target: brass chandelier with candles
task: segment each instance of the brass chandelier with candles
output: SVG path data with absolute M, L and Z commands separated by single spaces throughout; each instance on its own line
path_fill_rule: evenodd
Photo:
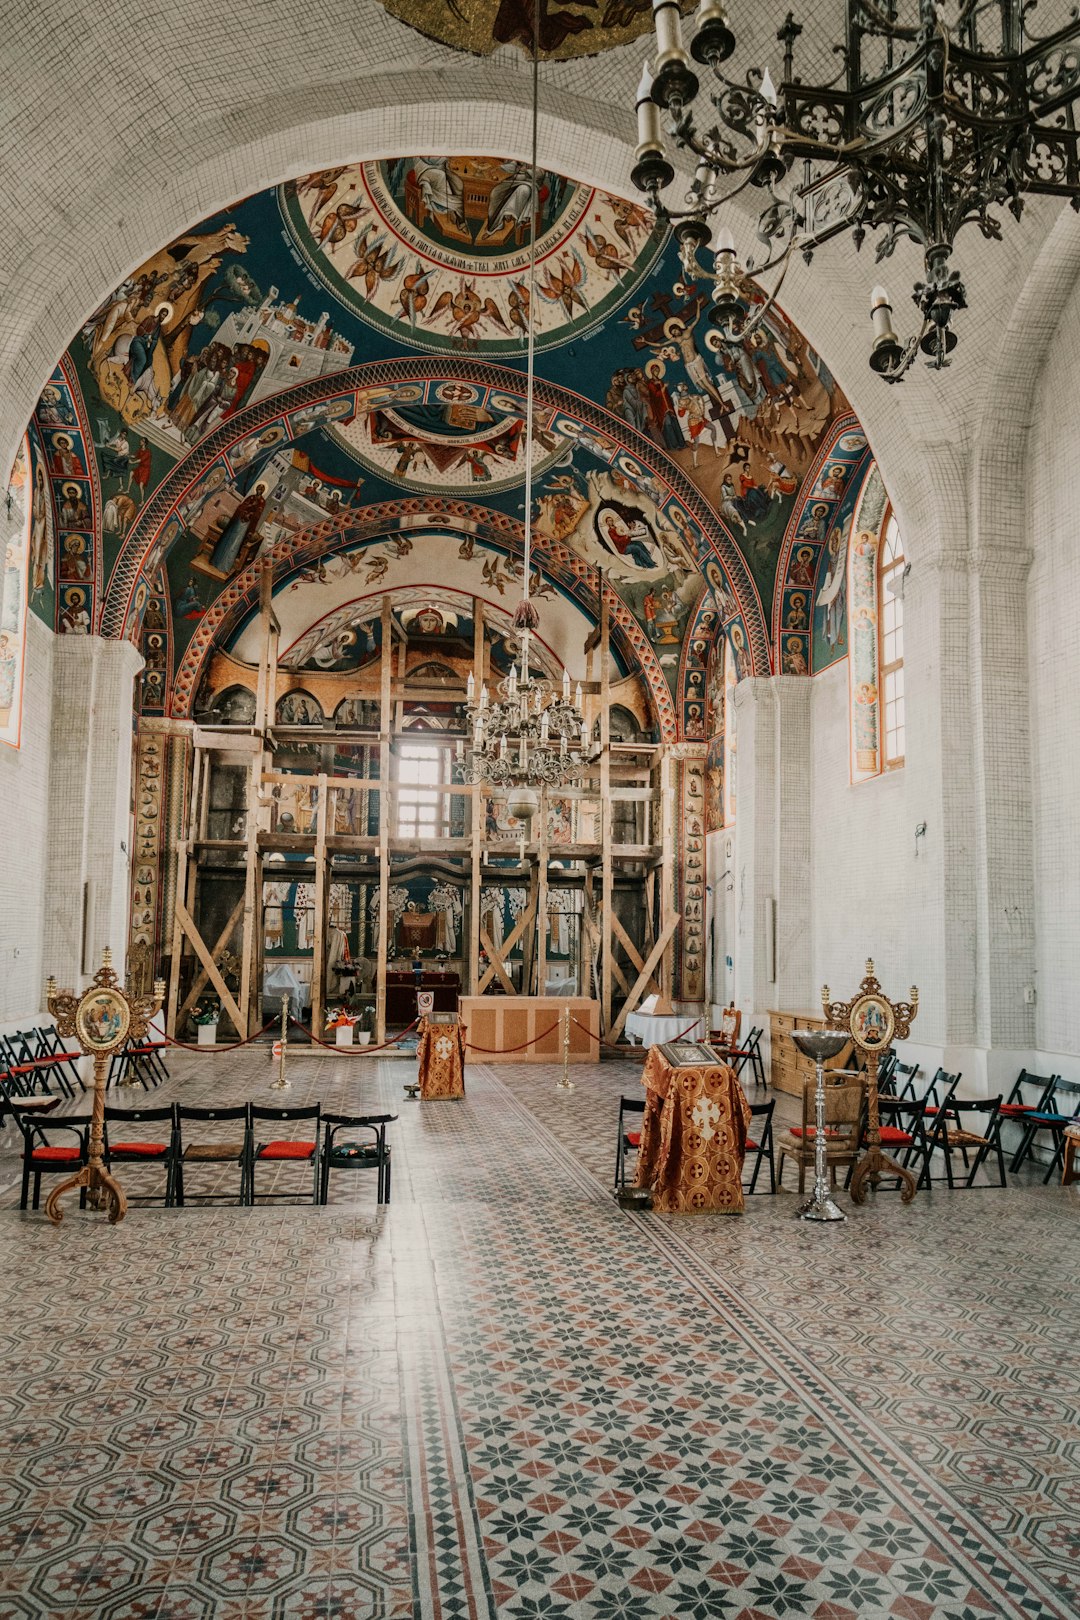
M 796 73 L 796 43 L 803 30 L 790 12 L 775 36 L 783 54 L 777 83 L 767 68 L 749 68 L 739 81 L 724 68 L 737 45 L 722 0 L 701 0 L 687 52 L 677 0 L 653 0 L 657 58 L 646 65 L 637 94 L 638 143 L 632 181 L 674 226 L 686 280 L 715 284 L 711 318 L 729 340 L 747 337 L 773 304 L 794 253 L 809 261 L 816 247 L 847 231 L 860 249 L 868 231 L 876 233 L 879 263 L 905 236 L 922 248 L 926 275 L 912 290 L 922 327 L 905 342 L 894 331 L 891 298 L 880 285 L 873 290 L 871 367 L 888 382 L 900 381 L 921 351 L 933 368 L 946 366 L 957 341 L 951 319 L 967 305 L 964 283 L 950 261 L 956 235 L 965 224 L 976 224 L 986 238 L 1001 239 L 1000 206 L 1019 218 L 1029 194 L 1059 195 L 1080 209 L 1080 153 L 1074 107 L 1080 90 L 1080 12 L 1073 6 L 1062 26 L 1042 36 L 1033 33 L 1034 0 L 848 0 L 840 70 L 828 84 L 810 85 Z M 763 197 L 756 230 L 762 248 L 740 266 L 734 239 L 716 215 L 747 187 Z M 676 176 L 665 146 L 667 138 L 696 158 L 696 173 L 682 209 L 668 209 L 659 195 Z M 693 115 L 700 84 L 694 64 L 710 74 L 710 127 L 700 130 Z M 711 247 L 715 269 L 704 268 L 697 255 Z M 775 269 L 771 291 L 754 281 Z

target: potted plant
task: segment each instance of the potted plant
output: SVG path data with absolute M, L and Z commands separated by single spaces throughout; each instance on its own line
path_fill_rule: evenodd
M 353 1045 L 353 1029 L 354 1021 L 343 1007 L 339 1010 L 329 1010 L 327 1018 L 327 1028 L 335 1031 L 336 1045 L 346 1047 Z
M 197 1028 L 197 1043 L 201 1046 L 214 1046 L 217 1042 L 217 1032 L 220 1015 L 220 1006 L 216 1000 L 209 999 L 198 1002 L 193 1018 Z

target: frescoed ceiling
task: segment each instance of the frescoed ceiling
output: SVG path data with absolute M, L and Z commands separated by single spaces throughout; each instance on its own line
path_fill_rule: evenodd
M 508 159 L 429 156 L 335 167 L 243 200 L 160 250 L 90 316 L 41 396 L 33 436 L 35 483 L 56 536 L 56 588 L 33 604 L 63 632 L 131 636 L 149 657 L 142 702 L 156 712 L 189 715 L 212 654 L 237 648 L 250 622 L 267 565 L 277 594 L 311 596 L 308 626 L 386 590 L 464 585 L 494 605 L 511 606 L 522 587 L 529 231 L 536 225 L 537 379 L 533 428 L 532 586 L 557 647 L 570 615 L 595 620 L 601 589 L 608 595 L 620 667 L 641 672 L 663 737 L 704 735 L 700 694 L 707 651 L 725 629 L 738 673 L 807 673 L 844 654 L 843 527 L 870 462 L 865 437 L 826 367 L 777 310 L 747 343 L 728 344 L 709 319 L 708 287 L 683 284 L 674 246 L 643 209 L 560 175 L 542 175 L 534 223 L 527 167 Z
M 456 0 L 381 0 L 388 12 L 428 37 L 457 49 L 485 56 L 502 45 L 514 44 L 531 53 L 536 43 L 541 57 L 560 59 L 591 54 L 635 40 L 652 26 L 652 0 L 605 0 L 599 7 L 594 0 L 483 0 L 472 0 L 464 7 Z M 684 0 L 682 10 L 689 9 L 689 0 Z

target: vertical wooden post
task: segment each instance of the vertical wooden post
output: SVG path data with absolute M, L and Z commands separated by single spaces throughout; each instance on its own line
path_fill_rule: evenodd
M 198 823 L 199 805 L 199 787 L 202 771 L 201 751 L 192 744 L 192 773 L 186 836 L 177 841 L 177 857 L 176 895 L 183 907 L 192 912 L 194 897 L 194 883 L 195 863 L 191 853 L 194 833 Z M 171 1039 L 177 1039 L 176 1020 L 179 997 L 182 946 L 184 937 L 181 921 L 181 906 L 174 906 L 174 916 L 166 1029 Z
M 466 983 L 468 996 L 478 995 L 479 978 L 481 875 L 486 800 L 486 794 L 480 786 L 475 784 L 471 800 L 471 873 L 469 917 L 469 938 Z M 473 597 L 474 640 L 473 645 L 473 673 L 477 702 L 485 679 L 484 605 L 483 600 Z
M 673 761 L 669 749 L 665 748 L 661 760 L 661 830 L 662 864 L 660 874 L 659 925 L 661 937 L 666 932 L 673 909 L 674 843 L 674 790 L 672 782 Z M 661 998 L 663 1006 L 670 1006 L 673 977 L 673 939 L 669 939 L 662 956 L 660 967 Z
M 606 1037 L 612 1025 L 613 877 L 612 848 L 612 824 L 610 732 L 610 637 L 609 606 L 602 571 L 599 578 L 600 604 L 600 737 L 602 750 L 600 764 L 602 887 L 601 901 L 602 955 L 601 1010 L 601 1027 Z
M 325 980 L 327 913 L 327 860 L 326 847 L 328 816 L 328 797 L 326 772 L 319 774 L 315 856 L 316 862 L 315 885 L 315 901 L 311 990 L 311 1020 L 312 1036 L 322 1038 L 325 1007 Z
M 245 852 L 245 889 L 240 941 L 241 975 L 239 1005 L 244 1028 L 237 1033 L 242 1038 L 252 1035 L 261 1021 L 262 995 L 262 884 L 258 837 L 262 815 L 262 779 L 267 766 L 266 733 L 272 728 L 276 715 L 277 654 L 280 629 L 273 610 L 271 570 L 265 566 L 260 578 L 260 608 L 263 631 L 255 719 L 260 748 L 250 758 L 248 775 Z
M 547 977 L 548 905 L 548 838 L 546 788 L 540 789 L 539 820 L 539 832 L 537 844 L 537 907 L 535 923 L 536 951 L 536 993 L 538 997 L 544 996 Z
M 395 797 L 391 785 L 391 728 L 392 620 L 390 595 L 382 597 L 381 616 L 381 654 L 379 777 L 379 921 L 376 970 L 376 1044 L 383 1043 L 386 1035 L 386 983 L 389 937 L 389 846 Z

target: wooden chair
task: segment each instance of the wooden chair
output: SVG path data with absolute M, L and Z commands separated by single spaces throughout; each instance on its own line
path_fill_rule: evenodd
M 320 1202 L 325 1205 L 328 1201 L 330 1169 L 355 1170 L 375 1169 L 377 1173 L 377 1204 L 389 1204 L 391 1189 L 391 1151 L 386 1139 L 386 1125 L 396 1120 L 398 1115 L 381 1115 L 359 1116 L 340 1114 L 323 1114 L 322 1119 L 324 1130 L 321 1158 Z M 345 1130 L 370 1132 L 369 1140 L 353 1141 L 340 1140 L 338 1133 Z
M 852 1168 L 859 1157 L 866 1092 L 865 1080 L 827 1073 L 825 1092 L 825 1120 L 826 1154 L 832 1185 L 836 1186 L 836 1171 L 838 1167 Z M 805 1170 L 815 1164 L 815 1107 L 816 1079 L 806 1079 L 803 1083 L 801 1126 L 790 1129 L 779 1141 L 780 1161 L 776 1185 L 782 1186 L 785 1156 L 794 1159 L 799 1168 L 799 1194 L 805 1193 Z
M 733 1003 L 723 1009 L 719 1028 L 710 1031 L 709 1042 L 727 1051 L 737 1048 L 741 1023 L 741 1011 Z

